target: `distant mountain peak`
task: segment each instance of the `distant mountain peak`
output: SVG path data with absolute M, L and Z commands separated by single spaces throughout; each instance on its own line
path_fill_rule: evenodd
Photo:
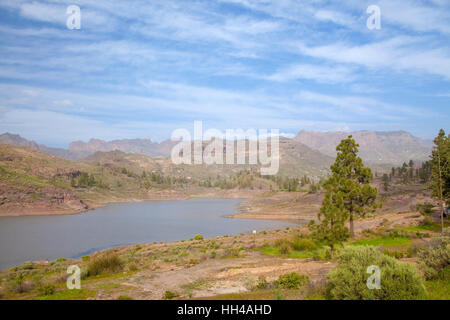
M 1 135 L 0 136 L 0 143 L 8 144 L 12 145 L 30 147 L 37 149 L 38 149 L 38 144 L 34 141 L 30 141 L 21 137 L 20 135 L 7 132 Z
M 351 132 L 337 131 L 320 132 L 316 131 L 301 130 L 294 139 L 282 138 L 280 146 L 285 142 L 293 141 L 303 144 L 309 150 L 298 147 L 301 153 L 295 152 L 299 158 L 302 153 L 307 153 L 313 159 L 321 159 L 320 155 L 315 154 L 308 150 L 317 151 L 331 158 L 336 156 L 336 147 L 341 140 L 351 135 L 360 146 L 360 154 L 364 161 L 376 165 L 386 164 L 399 165 L 410 160 L 419 161 L 428 161 L 431 150 L 430 142 L 414 137 L 411 133 L 402 130 L 394 131 L 377 131 L 363 130 Z M 29 147 L 66 159 L 73 160 L 81 159 L 99 152 L 107 152 L 118 151 L 131 154 L 142 154 L 153 158 L 170 156 L 171 150 L 176 143 L 168 139 L 160 143 L 147 139 L 127 139 L 107 141 L 93 138 L 87 142 L 77 141 L 70 143 L 69 149 L 51 148 L 23 138 L 19 134 L 5 133 L 0 136 L 0 143 Z
M 430 145 L 425 140 L 415 137 L 410 133 L 402 130 L 394 131 L 377 131 L 363 130 L 351 132 L 334 131 L 324 132 L 301 130 L 294 139 L 306 145 L 311 148 L 333 157 L 336 155 L 336 145 L 343 139 L 351 135 L 360 146 L 360 156 L 367 162 L 375 164 L 390 164 L 397 165 L 410 160 L 421 161 L 425 161 L 429 159 L 429 155 L 431 151 Z
M 107 152 L 117 150 L 127 153 L 147 155 L 151 157 L 164 156 L 169 156 L 171 148 L 174 144 L 173 142 L 169 143 L 165 141 L 161 143 L 154 142 L 149 139 L 126 139 L 107 141 L 92 138 L 87 142 L 77 141 L 70 143 L 69 148 L 70 151 L 84 153 L 88 155 L 92 154 L 98 151 Z

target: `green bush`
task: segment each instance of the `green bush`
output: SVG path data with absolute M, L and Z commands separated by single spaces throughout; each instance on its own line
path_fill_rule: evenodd
M 278 280 L 274 283 L 279 287 L 285 289 L 298 289 L 304 286 L 309 283 L 309 278 L 305 275 L 301 275 L 297 273 L 294 272 L 289 274 L 280 275 Z
M 135 264 L 131 264 L 128 266 L 128 270 L 132 272 L 136 272 L 138 269 L 138 268 Z
M 91 260 L 88 266 L 87 272 L 87 276 L 94 276 L 99 275 L 103 273 L 116 273 L 121 271 L 123 267 L 123 264 L 117 254 L 106 254 L 95 258 Z
M 312 251 L 317 249 L 317 247 L 316 243 L 312 240 L 307 238 L 303 238 L 297 237 L 298 238 L 294 238 L 291 244 L 293 249 L 299 251 Z
M 122 295 L 120 296 L 115 300 L 134 300 L 134 298 L 127 296 Z
M 411 258 L 417 255 L 418 250 L 417 247 L 408 247 L 407 251 L 406 253 L 408 258 Z
M 291 248 L 290 244 L 286 243 L 284 243 L 279 246 L 279 248 L 280 254 L 287 255 L 291 252 Z
M 179 297 L 179 295 L 175 292 L 170 291 L 166 291 L 163 297 L 164 300 L 169 300 Z
M 422 226 L 429 226 L 433 225 L 433 221 L 429 216 L 425 216 L 423 220 L 420 224 Z
M 432 214 L 434 210 L 433 211 L 434 206 L 432 203 L 426 202 L 422 204 L 417 204 L 417 209 L 422 215 L 426 217 Z
M 56 292 L 56 289 L 54 285 L 53 285 L 48 284 L 40 288 L 41 294 L 45 296 L 52 295 Z
M 259 276 L 258 281 L 256 288 L 259 289 L 265 289 L 269 288 L 270 284 L 266 279 L 264 276 Z
M 29 261 L 28 261 L 24 263 L 20 266 L 15 269 L 19 270 L 30 270 L 34 269 L 34 265 L 33 262 Z
M 204 238 L 202 235 L 198 234 L 194 236 L 194 240 L 203 240 Z
M 443 235 L 439 237 L 432 239 L 430 245 L 426 248 L 421 249 L 418 254 L 419 260 L 419 265 L 423 271 L 426 279 L 431 280 L 441 278 L 444 270 L 450 266 L 450 228 L 446 228 Z
M 290 253 L 291 251 L 291 242 L 286 239 L 279 239 L 275 241 L 274 246 L 279 248 L 280 255 L 281 254 L 286 255 Z
M 9 291 L 16 293 L 24 293 L 30 291 L 34 288 L 34 286 L 31 282 L 27 281 L 25 281 L 25 277 L 23 273 L 19 273 L 15 278 L 13 283 Z
M 405 252 L 399 251 L 390 251 L 386 249 L 382 252 L 386 255 L 394 258 L 399 259 L 403 258 L 405 254 L 403 253 Z
M 425 293 L 422 277 L 416 269 L 411 265 L 399 262 L 393 258 L 385 255 L 376 248 L 369 246 L 357 246 L 353 247 L 347 247 L 340 251 L 337 257 L 338 263 L 338 267 L 331 271 L 328 276 L 327 293 L 328 298 L 340 300 L 395 300 L 416 299 Z M 367 281 L 370 276 L 367 272 L 367 268 L 372 265 L 380 267 L 381 273 L 381 288 L 370 290 L 367 286 Z

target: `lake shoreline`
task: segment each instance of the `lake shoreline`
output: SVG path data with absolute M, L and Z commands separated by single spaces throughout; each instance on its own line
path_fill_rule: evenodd
M 289 226 L 297 226 L 291 221 L 272 221 L 252 219 L 235 219 L 242 210 L 241 205 L 245 198 L 214 198 L 197 195 L 191 197 L 184 202 L 176 200 L 154 201 L 114 202 L 97 209 L 91 214 L 66 216 L 62 218 L 55 216 L 45 216 L 1 217 L 0 232 L 2 239 L 0 245 L 2 264 L 5 268 L 18 265 L 25 261 L 53 260 L 62 257 L 75 257 L 84 252 L 95 252 L 118 246 L 159 242 L 167 243 L 184 239 L 186 241 L 197 234 L 201 234 L 206 238 L 213 238 L 217 236 L 247 234 L 255 230 L 269 230 L 275 228 Z M 7 245 L 15 242 L 15 246 Z
M 173 192 L 162 192 L 149 194 L 148 197 L 138 198 L 126 198 L 112 197 L 99 200 L 91 200 L 81 199 L 89 207 L 83 210 L 75 209 L 72 210 L 67 208 L 57 209 L 49 207 L 47 208 L 25 208 L 17 206 L 16 207 L 0 210 L 0 217 L 39 216 L 52 216 L 75 215 L 85 213 L 105 206 L 112 203 L 134 203 L 150 201 L 177 201 L 188 200 L 198 198 L 212 198 L 235 199 L 247 199 L 261 193 L 262 192 L 250 192 L 246 191 L 242 192 L 237 192 L 233 190 L 223 192 L 223 190 L 209 190 L 206 192 L 195 193 Z

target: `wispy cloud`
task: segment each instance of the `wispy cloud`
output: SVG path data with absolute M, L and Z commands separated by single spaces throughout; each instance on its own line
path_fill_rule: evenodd
M 351 68 L 342 66 L 334 67 L 322 65 L 301 64 L 297 64 L 282 69 L 271 75 L 266 78 L 269 80 L 284 82 L 301 79 L 305 79 L 312 80 L 319 82 L 328 83 L 337 83 L 348 82 L 354 80 L 356 76 L 354 72 Z
M 148 136 L 152 128 L 158 128 L 157 139 L 168 137 L 172 129 L 199 119 L 218 127 L 278 127 L 289 135 L 303 128 L 312 129 L 408 129 L 419 135 L 430 136 L 440 127 L 445 127 L 449 119 L 446 94 L 450 77 L 450 2 L 442 0 L 378 0 L 382 15 L 382 30 L 371 31 L 366 28 L 366 7 L 374 1 L 366 0 L 331 1 L 303 0 L 262 1 L 258 0 L 171 1 L 165 0 L 96 1 L 80 0 L 2 0 L 0 6 L 0 130 L 24 131 L 34 140 L 53 141 L 58 144 L 89 136 L 105 138 Z M 66 25 L 66 7 L 73 4 L 81 6 L 82 30 L 67 30 Z M 80 128 L 68 128 L 71 120 Z
M 401 36 L 382 41 L 367 44 L 357 45 L 340 42 L 319 46 L 308 46 L 304 44 L 299 44 L 298 49 L 303 54 L 317 58 L 321 58 L 341 63 L 361 65 L 370 69 L 385 69 L 407 72 L 422 72 L 442 76 L 447 79 L 450 79 L 450 49 L 440 47 L 430 48 L 426 38 L 418 38 L 406 36 Z

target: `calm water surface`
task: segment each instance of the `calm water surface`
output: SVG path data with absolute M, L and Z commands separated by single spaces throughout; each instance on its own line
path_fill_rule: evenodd
M 81 214 L 64 216 L 0 217 L 0 269 L 5 269 L 32 260 L 53 260 L 61 257 L 76 258 L 98 250 L 117 246 L 158 241 L 170 241 L 187 240 L 197 234 L 201 234 L 206 237 L 212 237 L 237 234 L 260 230 L 290 226 L 292 224 L 284 222 L 243 219 L 231 219 L 226 216 L 238 213 L 238 204 L 243 200 L 233 199 L 195 199 L 182 201 L 154 201 L 134 203 L 118 203 Z

